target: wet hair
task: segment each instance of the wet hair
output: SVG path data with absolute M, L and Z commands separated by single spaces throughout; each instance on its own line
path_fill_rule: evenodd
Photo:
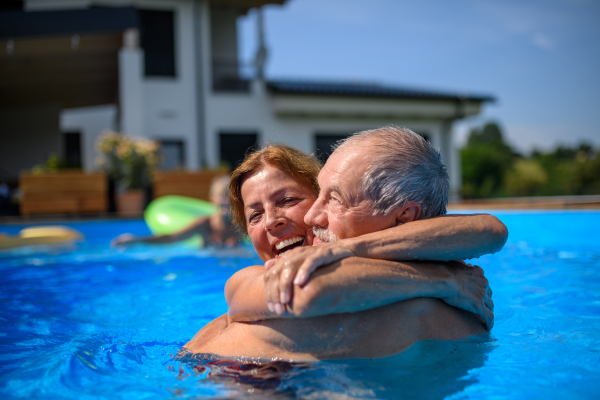
M 371 162 L 363 176 L 360 188 L 367 197 L 374 202 L 373 215 L 384 215 L 398 207 L 402 207 L 409 202 L 419 203 L 422 209 L 419 219 L 424 219 L 446 214 L 446 206 L 448 202 L 449 188 L 449 176 L 440 154 L 433 146 L 422 137 L 409 129 L 395 126 L 387 126 L 382 128 L 360 132 L 338 143 L 335 147 L 335 151 L 345 151 L 351 146 L 367 147 Z
M 300 151 L 284 145 L 270 145 L 262 149 L 255 151 L 248 155 L 242 163 L 232 172 L 229 188 L 229 196 L 232 218 L 235 224 L 245 233 L 247 228 L 244 211 L 244 204 L 241 193 L 241 188 L 245 179 L 266 165 L 278 166 L 290 174 L 293 178 L 298 180 L 305 184 L 315 195 L 318 195 L 319 189 L 317 178 L 322 165 L 313 157 Z

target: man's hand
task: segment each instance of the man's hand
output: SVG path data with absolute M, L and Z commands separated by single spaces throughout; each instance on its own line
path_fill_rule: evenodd
M 473 266 L 460 261 L 448 266 L 448 270 L 452 274 L 450 293 L 446 296 L 440 298 L 450 305 L 472 312 L 480 316 L 485 320 L 488 330 L 491 330 L 494 324 L 494 304 L 492 298 L 492 291 L 482 269 L 478 266 Z
M 303 287 L 308 281 L 310 276 L 314 270 L 322 266 L 328 265 L 343 258 L 354 256 L 354 250 L 348 245 L 341 241 L 334 243 L 324 243 L 317 246 L 298 247 L 287 252 L 279 259 L 273 259 L 266 262 L 265 267 L 268 270 L 264 276 L 265 295 L 268 306 L 271 311 L 281 315 L 285 312 L 285 305 L 289 303 L 292 297 L 293 284 Z

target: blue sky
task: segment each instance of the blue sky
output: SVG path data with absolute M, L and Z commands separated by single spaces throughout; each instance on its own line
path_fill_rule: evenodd
M 573 144 L 586 141 L 600 148 L 600 1 L 596 0 L 423 0 L 415 1 L 393 0 L 289 0 L 285 6 L 267 6 L 264 13 L 266 40 L 269 51 L 267 78 L 283 78 L 362 81 L 443 90 L 462 91 L 494 95 L 498 100 L 495 104 L 487 105 L 481 115 L 456 125 L 456 139 L 459 144 L 464 142 L 469 127 L 480 125 L 489 120 L 497 120 L 502 126 L 508 141 L 526 153 L 533 148 L 548 149 L 560 143 Z M 243 60 L 250 61 L 256 50 L 256 15 L 252 12 L 240 19 L 240 52 Z

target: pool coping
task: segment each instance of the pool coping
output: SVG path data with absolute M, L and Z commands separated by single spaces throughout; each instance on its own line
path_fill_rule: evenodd
M 584 195 L 580 196 L 558 196 L 501 198 L 483 199 L 470 199 L 450 201 L 447 208 L 450 212 L 462 211 L 486 212 L 530 212 L 535 210 L 542 211 L 577 211 L 586 212 L 600 210 L 600 195 Z M 16 216 L 0 216 L 0 225 L 39 223 L 57 223 L 106 220 L 132 220 L 143 219 L 142 215 L 123 216 L 116 213 L 106 213 L 96 214 L 68 214 Z

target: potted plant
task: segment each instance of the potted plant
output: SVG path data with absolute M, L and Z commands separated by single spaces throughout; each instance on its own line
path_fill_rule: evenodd
M 139 215 L 143 211 L 144 201 L 144 189 L 150 185 L 152 172 L 158 163 L 158 143 L 144 138 L 131 136 L 111 131 L 103 131 L 97 140 L 97 149 L 100 155 L 97 161 L 107 174 L 116 184 L 115 198 L 117 212 L 124 216 Z

